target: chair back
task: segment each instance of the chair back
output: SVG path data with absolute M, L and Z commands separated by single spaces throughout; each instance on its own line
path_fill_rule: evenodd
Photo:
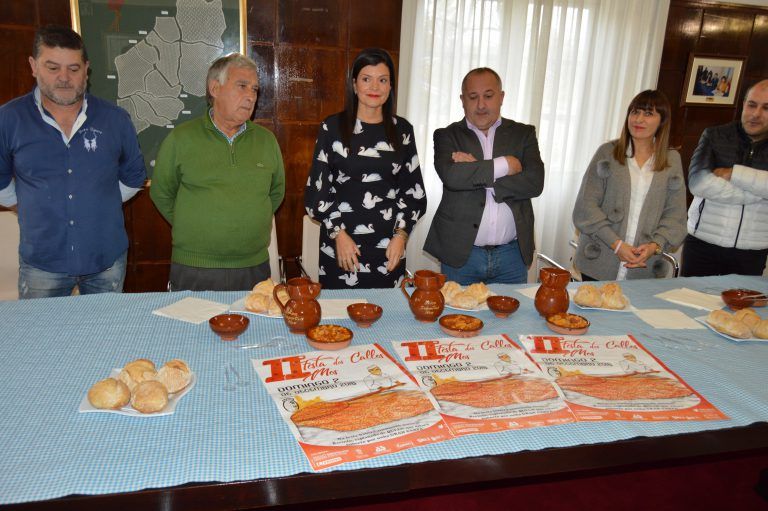
M 319 278 L 319 244 L 321 224 L 304 214 L 303 220 L 302 241 L 302 251 L 300 263 L 303 272 L 313 281 L 317 282 Z
M 281 259 L 279 255 L 278 244 L 277 240 L 275 219 L 273 215 L 272 220 L 270 242 L 268 249 L 270 266 L 271 279 L 275 282 L 282 282 Z

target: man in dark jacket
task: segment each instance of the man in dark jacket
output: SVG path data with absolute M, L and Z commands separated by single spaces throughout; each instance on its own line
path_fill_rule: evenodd
M 754 85 L 747 91 L 740 120 L 705 130 L 692 157 L 688 175 L 690 192 L 695 196 L 688 213 L 688 232 L 682 253 L 682 276 L 699 276 L 732 274 L 761 275 L 764 271 L 768 249 L 768 79 Z
M 448 279 L 464 285 L 476 282 L 522 283 L 527 281 L 527 268 L 533 260 L 534 244 L 534 215 L 530 199 L 542 194 L 544 179 L 544 165 L 541 159 L 534 127 L 502 118 L 500 112 L 504 96 L 500 76 L 490 68 L 478 68 L 469 72 L 463 80 L 461 98 L 466 118 L 434 132 L 435 168 L 443 183 L 443 194 L 425 243 L 424 250 L 441 261 L 441 270 Z

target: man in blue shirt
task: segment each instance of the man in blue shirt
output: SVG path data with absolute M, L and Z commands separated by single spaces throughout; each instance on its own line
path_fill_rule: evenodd
M 38 86 L 31 92 L 0 107 L 0 205 L 17 208 L 20 231 L 19 298 L 33 298 L 70 295 L 76 285 L 81 293 L 121 292 L 125 275 L 128 240 L 124 225 L 122 202 L 133 196 L 143 185 L 146 173 L 135 130 L 127 112 L 113 104 L 85 93 L 89 63 L 83 41 L 77 33 L 66 27 L 48 26 L 37 31 L 30 66 Z

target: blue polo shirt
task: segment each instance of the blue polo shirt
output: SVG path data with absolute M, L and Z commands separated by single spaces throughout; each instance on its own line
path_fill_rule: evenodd
M 120 183 L 133 188 L 140 188 L 146 178 L 144 162 L 133 125 L 127 112 L 113 104 L 86 93 L 82 111 L 68 141 L 57 128 L 50 114 L 39 108 L 33 92 L 0 106 L 0 190 L 5 189 L 14 178 L 20 230 L 20 256 L 24 262 L 45 271 L 75 275 L 85 275 L 100 272 L 110 267 L 129 246 L 123 216 Z

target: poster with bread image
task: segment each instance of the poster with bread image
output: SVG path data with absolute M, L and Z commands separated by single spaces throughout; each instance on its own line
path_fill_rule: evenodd
M 127 363 L 121 368 L 113 368 L 108 377 L 98 381 L 91 386 L 79 405 L 79 412 L 104 412 L 139 417 L 153 417 L 173 414 L 180 399 L 190 391 L 195 384 L 196 378 L 186 362 L 180 359 L 173 359 L 158 367 L 150 359 L 140 358 Z
M 300 445 L 313 470 L 319 470 L 344 463 L 366 459 L 452 438 L 451 433 L 430 400 L 392 356 L 376 344 L 355 346 L 332 352 L 317 351 L 271 359 L 252 360 L 253 367 L 273 400 L 277 410 Z
M 455 435 L 486 433 L 574 422 L 575 418 L 551 382 L 528 356 L 505 335 L 485 335 L 467 339 L 440 339 L 394 342 L 393 346 L 398 356 L 430 397 Z
M 520 335 L 520 341 L 536 363 L 552 378 L 579 421 L 621 420 L 642 421 L 717 420 L 728 418 L 648 351 L 631 334 L 600 336 L 554 335 Z
M 706 316 L 695 317 L 695 319 L 720 335 L 734 341 L 760 341 L 764 342 L 768 341 L 768 318 L 764 318 L 752 308 L 748 307 L 731 313 L 725 310 L 713 310 Z

